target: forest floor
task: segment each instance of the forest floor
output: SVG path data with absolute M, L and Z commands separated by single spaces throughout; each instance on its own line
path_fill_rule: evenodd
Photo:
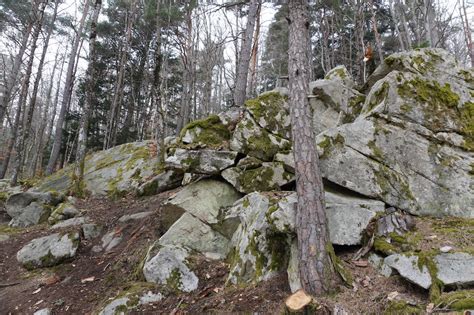
M 0 314 L 31 314 L 40 309 L 48 307 L 52 309 L 54 314 L 92 314 L 104 306 L 119 294 L 136 286 L 144 285 L 140 265 L 148 248 L 160 235 L 160 205 L 174 192 L 168 192 L 155 196 L 136 199 L 130 196 L 114 201 L 105 199 L 93 198 L 79 201 L 79 208 L 94 222 L 104 226 L 104 231 L 115 231 L 124 235 L 123 241 L 109 253 L 93 252 L 92 247 L 100 243 L 100 237 L 93 241 L 82 240 L 76 256 L 72 261 L 50 268 L 27 271 L 16 261 L 16 253 L 30 240 L 53 233 L 46 224 L 20 230 L 6 229 L 6 222 L 0 222 L 0 231 L 8 231 L 10 238 L 0 244 Z M 227 286 L 225 282 L 230 268 L 225 262 L 212 261 L 203 257 L 194 265 L 198 266 L 195 271 L 200 280 L 198 289 L 192 293 L 182 294 L 169 294 L 160 302 L 138 307 L 131 314 L 191 314 L 214 313 L 247 313 L 280 314 L 284 308 L 284 299 L 291 294 L 285 271 L 271 280 L 247 287 Z M 358 248 L 336 248 L 338 253 L 354 276 L 355 284 L 353 288 L 341 286 L 337 293 L 319 300 L 321 314 L 331 313 L 335 308 L 342 309 L 350 314 L 363 313 L 381 314 L 385 310 L 389 295 L 396 292 L 406 300 L 416 303 L 426 303 L 427 293 L 408 283 L 396 275 L 386 279 L 364 261 L 354 264 L 350 259 Z M 124 224 L 117 221 L 122 215 L 152 210 L 154 216 Z

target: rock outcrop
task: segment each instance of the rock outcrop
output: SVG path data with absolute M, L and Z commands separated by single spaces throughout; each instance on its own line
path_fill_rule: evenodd
M 78 232 L 72 232 L 63 234 L 58 233 L 35 239 L 24 246 L 17 254 L 17 259 L 25 268 L 30 269 L 49 267 L 59 264 L 74 257 L 80 242 L 80 237 Z

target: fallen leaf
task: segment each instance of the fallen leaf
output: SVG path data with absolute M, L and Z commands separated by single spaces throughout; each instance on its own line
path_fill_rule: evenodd
M 396 291 L 394 291 L 392 292 L 387 295 L 387 299 L 391 301 L 392 301 L 400 294 Z
M 95 278 L 93 275 L 92 277 L 88 277 L 88 278 L 81 279 L 81 283 L 92 282 L 96 279 Z
M 368 265 L 368 261 L 366 260 L 354 260 L 356 261 L 352 261 L 352 262 L 355 266 L 362 267 L 367 267 Z

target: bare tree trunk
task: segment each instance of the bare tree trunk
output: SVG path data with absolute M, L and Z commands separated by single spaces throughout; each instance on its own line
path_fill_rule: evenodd
M 17 143 L 17 154 L 13 173 L 12 184 L 15 185 L 18 178 L 21 174 L 24 162 L 25 144 L 29 137 L 33 115 L 35 110 L 38 90 L 40 81 L 41 82 L 44 63 L 49 44 L 50 39 L 54 29 L 54 25 L 57 15 L 59 3 L 59 0 L 55 0 L 54 12 L 49 26 L 47 35 L 44 42 L 42 54 L 38 66 L 34 86 L 25 118 L 23 122 L 23 128 L 19 130 L 21 131 Z M 36 48 L 36 42 L 42 27 L 44 11 L 48 0 L 44 1 L 44 7 L 40 8 L 38 24 L 33 35 L 33 45 L 31 54 L 33 54 Z M 26 104 L 26 96 L 24 100 Z
M 471 31 L 469 23 L 469 17 L 467 13 L 465 1 L 463 0 L 460 4 L 460 14 L 462 21 L 464 32 L 465 37 L 466 45 L 471 62 L 471 67 L 474 67 L 474 47 L 472 39 Z
M 382 63 L 384 59 L 383 56 L 382 47 L 382 43 L 379 32 L 378 31 L 376 18 L 375 11 L 373 7 L 374 3 L 373 4 L 373 0 L 371 0 L 369 4 L 372 16 L 371 18 L 373 26 L 374 35 L 376 43 L 380 63 Z
M 44 15 L 44 11 L 48 0 L 42 0 L 38 5 L 37 17 L 35 23 L 34 34 L 33 32 L 32 38 L 29 58 L 25 74 L 22 85 L 18 103 L 17 118 L 19 119 L 16 128 L 12 131 L 13 139 L 16 139 L 16 157 L 17 164 L 14 168 L 11 181 L 11 185 L 13 186 L 17 185 L 17 182 L 19 174 L 19 163 L 22 159 L 23 149 L 23 144 L 21 140 L 21 136 L 23 133 L 22 129 L 23 125 L 23 119 L 20 118 L 21 114 L 22 108 L 26 107 L 26 103 L 28 95 L 28 92 L 35 54 L 35 51 L 37 47 L 37 42 L 42 26 L 43 19 Z M 8 163 L 5 163 L 5 168 L 8 168 Z M 20 139 L 17 139 L 17 135 L 20 134 Z M 15 122 L 18 120 L 16 118 Z
M 44 106 L 44 111 L 40 127 L 38 133 L 38 139 L 31 169 L 31 176 L 35 177 L 37 173 L 38 162 L 42 160 L 41 156 L 42 156 L 44 148 L 45 139 L 48 139 L 45 133 L 46 128 L 48 125 L 48 120 L 49 110 L 51 106 L 52 100 L 52 96 L 53 84 L 57 67 L 58 66 L 59 48 L 56 53 L 55 60 L 51 76 L 48 89 L 46 93 L 46 103 Z M 53 120 L 56 111 L 53 109 Z M 41 168 L 41 162 L 40 165 Z
M 63 133 L 63 127 L 66 115 L 67 109 L 69 105 L 72 94 L 74 78 L 75 62 L 81 40 L 86 18 L 88 14 L 90 4 L 90 0 L 86 0 L 86 1 L 78 30 L 74 38 L 68 64 L 65 86 L 64 86 L 62 102 L 56 126 L 53 146 L 46 170 L 46 175 L 52 174 L 54 170 L 59 157 Z
M 137 1 L 133 0 L 130 4 L 130 9 L 127 15 L 127 22 L 126 31 L 125 46 L 121 52 L 119 68 L 117 75 L 117 82 L 115 88 L 114 96 L 111 109 L 110 116 L 107 126 L 106 135 L 104 143 L 104 150 L 112 147 L 115 145 L 121 106 L 122 106 L 123 90 L 123 86 L 126 66 L 129 53 L 131 45 L 132 29 L 135 20 L 136 2 Z
M 308 96 L 310 72 L 308 61 L 308 49 L 307 45 L 309 33 L 309 10 L 307 0 L 289 0 L 289 86 L 293 144 L 295 163 L 298 206 L 296 227 L 298 240 L 299 256 L 299 271 L 302 285 L 304 290 L 311 294 L 321 295 L 329 292 L 337 280 L 337 275 L 333 266 L 329 252 L 332 248 L 329 238 L 325 209 L 323 184 L 319 166 L 319 161 L 317 153 Z
M 256 82 L 256 78 L 258 58 L 258 49 L 260 33 L 260 20 L 261 4 L 259 4 L 257 13 L 256 28 L 253 42 L 253 46 L 251 56 L 250 72 L 250 76 L 247 91 L 247 95 L 251 96 L 255 96 Z
M 78 140 L 76 156 L 76 163 L 74 171 L 74 176 L 72 184 L 72 188 L 77 196 L 83 196 L 84 193 L 83 188 L 83 181 L 85 165 L 85 160 L 87 145 L 87 139 L 90 116 L 93 108 L 93 103 L 96 102 L 95 87 L 95 82 L 97 78 L 95 61 L 96 57 L 96 51 L 97 23 L 102 4 L 102 0 L 95 0 L 91 21 L 91 27 L 89 39 L 89 62 L 86 74 L 86 97 L 84 107 L 84 111 L 80 123 L 78 134 Z
M 260 7 L 260 0 L 251 0 L 249 6 L 249 12 L 247 18 L 247 22 L 238 63 L 237 75 L 235 84 L 234 97 L 234 106 L 243 106 L 246 99 L 246 91 L 248 76 L 250 59 L 251 57 L 252 41 L 258 10 L 259 5 Z
M 23 56 L 27 48 L 28 41 L 35 21 L 33 17 L 29 21 L 22 35 L 21 45 L 20 43 L 19 51 L 15 57 L 11 71 L 9 73 L 9 77 L 6 83 L 5 89 L 5 93 L 0 104 L 0 130 L 2 129 L 4 120 L 8 106 L 11 100 L 14 88 L 16 85 L 18 78 L 21 73 L 20 68 L 21 68 Z M 38 5 L 39 0 L 32 1 L 31 13 L 31 17 L 35 15 L 36 9 Z M 0 178 L 3 178 L 3 176 L 0 175 Z
M 177 122 L 177 133 L 181 132 L 180 131 L 189 120 L 191 112 L 192 91 L 193 85 L 194 63 L 194 54 L 193 31 L 192 10 L 194 9 L 191 7 L 187 9 L 186 22 L 186 37 L 181 58 L 182 59 L 183 73 L 183 88 L 181 104 L 180 111 L 180 116 Z

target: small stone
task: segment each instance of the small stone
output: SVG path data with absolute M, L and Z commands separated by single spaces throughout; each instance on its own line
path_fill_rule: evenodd
M 91 240 L 99 236 L 102 232 L 102 227 L 96 224 L 92 223 L 87 223 L 82 225 L 83 235 L 84 233 L 84 238 L 87 240 Z
M 153 213 L 152 211 L 149 211 L 145 212 L 140 212 L 128 215 L 125 215 L 120 218 L 119 217 L 119 222 L 123 223 L 134 220 L 140 220 L 145 218 L 149 216 Z
M 39 310 L 34 313 L 33 315 L 50 315 L 51 313 L 51 309 L 47 308 L 46 308 Z
M 442 253 L 446 253 L 450 252 L 453 248 L 450 246 L 444 246 L 440 248 L 440 250 Z

